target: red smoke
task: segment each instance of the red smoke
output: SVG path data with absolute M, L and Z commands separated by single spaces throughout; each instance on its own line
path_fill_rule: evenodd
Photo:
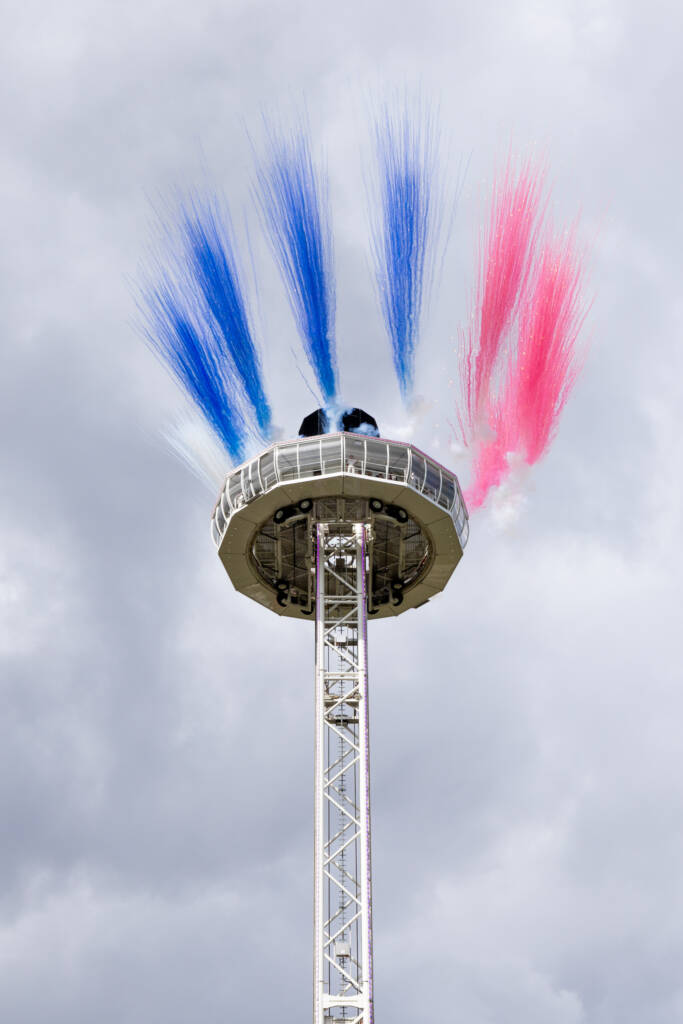
M 465 440 L 473 451 L 473 476 L 465 497 L 469 508 L 482 506 L 490 490 L 508 478 L 515 455 L 531 466 L 547 451 L 555 433 L 559 417 L 575 382 L 580 365 L 576 349 L 578 335 L 587 310 L 583 294 L 583 268 L 573 229 L 559 234 L 550 223 L 543 224 L 542 198 L 543 172 L 527 164 L 515 175 L 509 162 L 504 173 L 494 184 L 488 230 L 482 246 L 474 314 L 464 338 L 463 368 L 465 409 L 460 421 Z

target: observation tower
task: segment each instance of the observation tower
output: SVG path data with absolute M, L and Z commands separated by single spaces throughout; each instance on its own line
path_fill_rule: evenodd
M 277 614 L 315 621 L 315 755 L 313 1024 L 374 1024 L 367 648 L 367 619 L 394 616 L 421 606 L 444 589 L 463 553 L 469 530 L 467 512 L 456 476 L 413 446 L 380 438 L 375 420 L 361 409 L 350 409 L 333 420 L 321 409 L 304 418 L 298 440 L 274 444 L 229 474 L 212 515 L 211 532 L 221 560 L 235 588 Z

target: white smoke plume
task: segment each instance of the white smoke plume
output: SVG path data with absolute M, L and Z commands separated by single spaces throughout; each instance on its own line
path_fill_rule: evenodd
M 174 453 L 211 492 L 215 496 L 223 485 L 227 474 L 231 468 L 231 462 L 227 453 L 202 419 L 192 411 L 186 410 L 177 415 L 176 419 L 164 431 L 164 436 Z

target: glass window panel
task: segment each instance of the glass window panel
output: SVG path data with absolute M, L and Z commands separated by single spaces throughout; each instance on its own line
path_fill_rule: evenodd
M 297 451 L 295 446 L 288 447 L 280 447 L 277 454 L 279 477 L 280 480 L 294 479 L 298 478 Z
M 409 481 L 412 487 L 421 492 L 424 481 L 426 467 L 424 459 L 419 455 L 413 452 L 411 457 L 411 461 Z
M 321 475 L 320 440 L 310 441 L 299 445 L 299 457 L 300 475 L 304 477 Z
M 425 482 L 423 492 L 435 501 L 438 497 L 441 485 L 441 478 L 440 469 L 431 462 L 427 462 L 427 466 Z
M 263 490 L 262 484 L 259 475 L 259 459 L 254 459 L 249 466 L 249 476 L 252 491 L 254 495 L 262 494 Z
M 212 522 L 212 534 L 215 545 L 218 546 L 220 542 L 221 536 L 215 518 Z
M 323 469 L 323 473 L 330 474 L 340 472 L 342 468 L 342 437 L 323 439 L 321 442 L 321 448 Z
M 249 467 L 247 466 L 242 469 L 242 490 L 246 501 L 250 501 L 253 497 L 253 491 L 249 475 Z
M 406 447 L 395 445 L 389 445 L 389 479 L 405 481 L 408 465 L 408 451 Z
M 264 489 L 268 490 L 277 484 L 277 477 L 275 467 L 275 452 L 272 450 L 267 452 L 261 457 L 260 464 L 260 471 Z
M 366 442 L 366 466 L 365 471 L 366 475 L 380 477 L 385 477 L 387 470 L 387 445 L 385 442 L 368 439 Z
M 444 474 L 442 482 L 441 494 L 438 500 L 440 505 L 446 509 L 450 510 L 452 508 L 455 497 L 455 482 Z
M 365 470 L 365 441 L 359 438 L 355 438 L 347 435 L 344 439 L 345 447 L 345 455 L 346 471 L 363 474 Z
M 241 472 L 236 472 L 228 479 L 228 489 L 229 497 L 232 508 L 240 507 L 244 502 L 241 479 Z

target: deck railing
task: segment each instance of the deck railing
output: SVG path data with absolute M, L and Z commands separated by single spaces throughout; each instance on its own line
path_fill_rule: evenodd
M 351 473 L 364 477 L 400 482 L 428 498 L 449 513 L 455 526 L 462 548 L 466 545 L 469 533 L 468 515 L 456 476 L 410 444 L 354 434 L 341 433 L 276 444 L 229 474 L 213 513 L 211 528 L 215 545 L 219 546 L 231 515 L 242 507 L 281 483 Z

